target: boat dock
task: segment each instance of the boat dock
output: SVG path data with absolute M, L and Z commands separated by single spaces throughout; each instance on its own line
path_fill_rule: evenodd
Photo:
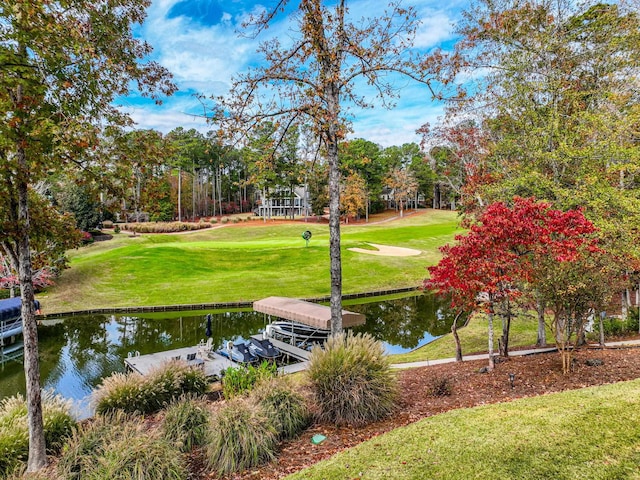
M 197 346 L 193 346 L 142 355 L 132 355 L 124 360 L 125 366 L 131 371 L 146 375 L 155 368 L 168 361 L 181 359 L 191 365 L 203 368 L 206 376 L 220 378 L 221 372 L 230 367 L 239 368 L 244 366 L 215 352 L 206 352 Z M 307 368 L 310 352 L 278 340 L 269 338 L 273 345 L 285 355 L 298 361 L 297 362 L 279 367 L 279 371 L 283 374 L 290 374 L 305 370 Z M 260 334 L 252 336 L 257 339 L 262 340 L 263 336 Z M 195 358 L 189 358 L 195 354 Z
M 145 375 L 163 363 L 173 360 L 184 360 L 189 364 L 203 368 L 205 373 L 209 377 L 220 377 L 221 372 L 230 367 L 238 368 L 242 365 L 214 352 L 204 352 L 197 347 L 199 346 L 194 346 L 142 355 L 134 355 L 129 357 L 124 360 L 126 367 L 132 371 Z M 194 360 L 187 356 L 196 354 Z

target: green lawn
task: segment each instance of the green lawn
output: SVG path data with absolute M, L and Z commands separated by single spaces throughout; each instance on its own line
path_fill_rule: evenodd
M 447 334 L 414 351 L 404 354 L 393 355 L 392 363 L 400 363 L 421 361 L 455 357 L 455 342 L 452 334 Z M 476 315 L 466 327 L 457 329 L 461 342 L 463 356 L 478 353 L 486 353 L 488 349 L 488 323 L 485 315 Z M 538 322 L 533 311 L 528 315 L 521 315 L 512 321 L 510 330 L 509 343 L 510 348 L 536 345 L 537 335 Z M 499 319 L 494 319 L 494 351 L 498 353 L 498 339 L 502 332 L 502 327 Z M 549 342 L 554 342 L 550 331 L 547 331 L 547 338 Z
M 547 395 L 488 406 L 450 411 L 389 432 L 288 477 L 293 479 L 395 479 L 488 479 L 558 480 L 589 479 L 640 479 L 640 380 Z
M 38 297 L 42 302 L 45 313 L 124 306 L 168 305 L 253 300 L 272 295 L 307 297 L 328 295 L 330 291 L 329 272 L 329 234 L 327 225 L 312 222 L 280 225 L 259 224 L 255 221 L 250 225 L 243 224 L 182 235 L 141 235 L 134 238 L 121 234 L 111 241 L 97 243 L 70 253 L 71 268 L 63 273 L 56 285 Z M 377 225 L 342 226 L 343 293 L 351 293 L 419 285 L 426 276 L 425 267 L 437 262 L 439 256 L 438 247 L 452 240 L 459 227 L 456 212 L 430 210 L 425 213 Z M 412 248 L 424 251 L 419 257 L 384 257 L 352 252 L 347 248 L 362 246 L 367 242 Z M 314 235 L 307 249 L 301 235 L 308 228 Z

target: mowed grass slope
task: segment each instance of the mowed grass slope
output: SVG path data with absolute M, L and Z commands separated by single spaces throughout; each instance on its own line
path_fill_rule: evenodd
M 559 393 L 488 406 L 456 410 L 432 417 L 382 435 L 286 478 L 291 480 L 308 479 L 326 480 L 358 478 L 362 480 L 385 479 L 493 480 L 500 479 L 546 480 L 551 479 L 640 479 L 640 380 Z
M 408 353 L 393 355 L 393 363 L 402 363 L 431 360 L 455 357 L 455 340 L 452 334 L 448 333 L 427 344 Z M 463 356 L 488 352 L 488 320 L 486 315 L 476 313 L 467 326 L 458 330 Z M 526 346 L 530 347 L 535 345 L 537 341 L 538 322 L 534 312 L 528 312 L 520 315 L 512 321 L 509 336 L 509 349 Z M 498 339 L 502 332 L 500 320 L 494 320 L 494 352 L 498 353 Z M 553 339 L 552 332 L 547 328 L 547 338 L 549 345 L 553 345 Z
M 307 297 L 327 295 L 330 291 L 329 268 L 329 233 L 327 224 L 305 223 L 272 225 L 254 222 L 249 225 L 236 225 L 181 235 L 141 235 L 133 238 L 120 234 L 111 241 L 99 243 L 70 252 L 71 268 L 65 271 L 55 286 L 40 296 L 46 313 L 123 306 L 168 305 L 253 300 L 272 295 Z M 376 225 L 342 226 L 343 292 L 349 293 L 419 285 L 427 274 L 425 267 L 437 262 L 439 256 L 438 247 L 452 240 L 459 227 L 456 212 L 431 211 Z M 364 246 L 368 242 L 423 250 L 421 255 L 413 257 L 384 257 L 351 252 L 347 248 Z M 314 235 L 306 248 L 301 234 L 307 228 Z

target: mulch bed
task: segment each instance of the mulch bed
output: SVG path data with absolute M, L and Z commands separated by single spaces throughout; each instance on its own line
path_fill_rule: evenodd
M 385 420 L 359 428 L 319 424 L 313 425 L 298 438 L 284 443 L 276 460 L 264 466 L 226 478 L 233 479 L 253 479 L 269 480 L 278 479 L 329 457 L 337 453 L 383 433 L 433 415 L 454 409 L 508 401 L 520 398 L 640 378 L 640 348 L 608 349 L 586 349 L 576 351 L 573 372 L 567 376 L 562 374 L 559 353 L 540 354 L 524 357 L 513 357 L 496 365 L 496 369 L 490 373 L 477 373 L 488 362 L 478 361 L 448 364 L 406 370 L 399 372 L 401 391 L 398 413 Z M 429 394 L 433 384 L 447 378 L 451 391 L 449 396 L 436 397 Z M 195 457 L 192 466 L 193 479 L 213 479 L 218 477 L 198 467 L 200 463 Z M 319 432 L 328 438 L 320 445 L 313 445 L 309 439 Z M 603 360 L 603 365 L 589 367 L 585 362 L 590 359 Z M 514 388 L 510 386 L 509 373 L 515 374 Z

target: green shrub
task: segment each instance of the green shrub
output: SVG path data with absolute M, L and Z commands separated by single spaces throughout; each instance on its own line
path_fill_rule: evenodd
M 638 312 L 637 308 L 631 307 L 626 320 L 614 317 L 608 317 L 603 320 L 603 328 L 605 337 L 613 337 L 626 335 L 638 332 Z M 597 318 L 594 322 L 594 333 L 596 338 L 598 337 L 600 329 L 599 321 Z
M 183 397 L 167 407 L 165 417 L 162 426 L 164 438 L 176 445 L 183 452 L 188 452 L 195 446 L 199 446 L 204 444 L 207 436 L 209 421 L 209 413 L 204 402 L 200 399 L 189 397 Z
M 275 377 L 277 374 L 277 366 L 272 362 L 264 361 L 256 367 L 251 364 L 246 367 L 237 367 L 239 368 L 230 367 L 225 370 L 222 380 L 223 392 L 224 397 L 229 399 L 247 392 L 251 391 L 258 382 Z
M 364 424 L 381 418 L 393 412 L 398 391 L 397 378 L 390 368 L 382 343 L 367 334 L 354 335 L 350 332 L 331 336 L 324 345 L 324 349 L 318 346 L 314 347 L 311 353 L 307 373 L 310 381 L 313 397 L 319 408 L 319 418 L 327 422 L 339 424 Z
M 114 227 L 114 234 L 118 234 L 122 231 L 121 230 L 120 226 L 116 224 Z
M 0 477 L 6 476 L 21 468 L 28 455 L 28 433 L 26 400 L 19 394 L 0 401 Z M 43 391 L 42 396 L 43 415 L 45 439 L 47 447 L 47 453 L 53 454 L 59 451 L 65 440 L 73 433 L 76 423 L 71 414 L 71 402 L 49 391 Z
M 184 394 L 203 395 L 207 389 L 207 380 L 203 370 L 191 367 L 182 361 L 170 361 L 151 371 L 145 376 L 135 373 L 124 374 L 116 373 L 104 379 L 102 383 L 93 393 L 93 401 L 98 414 L 119 410 L 129 413 L 150 413 L 158 411 Z
M 227 474 L 247 469 L 268 461 L 274 458 L 277 438 L 274 426 L 265 411 L 257 405 L 241 398 L 237 398 L 231 401 L 214 416 L 209 433 L 209 439 L 207 449 L 207 461 L 210 468 L 221 474 Z
M 139 418 L 119 414 L 111 416 L 99 416 L 93 421 L 84 425 L 73 437 L 64 449 L 57 466 L 58 472 L 64 479 L 73 480 L 148 480 L 164 479 L 177 480 L 186 478 L 186 471 L 179 450 L 162 438 L 146 431 L 143 422 Z
M 221 223 L 225 224 L 229 222 L 229 217 L 225 217 L 227 216 L 221 218 Z
M 301 432 L 309 425 L 310 417 L 310 413 L 304 397 L 293 390 L 291 383 L 284 378 L 278 378 L 263 382 L 253 391 L 252 398 L 263 407 L 273 422 L 278 436 L 281 439 L 293 438 Z
M 638 333 L 640 326 L 640 314 L 637 307 L 629 307 L 629 310 L 625 324 L 626 322 L 627 333 Z
M 217 219 L 215 218 L 211 218 L 210 221 L 211 224 L 217 224 Z

